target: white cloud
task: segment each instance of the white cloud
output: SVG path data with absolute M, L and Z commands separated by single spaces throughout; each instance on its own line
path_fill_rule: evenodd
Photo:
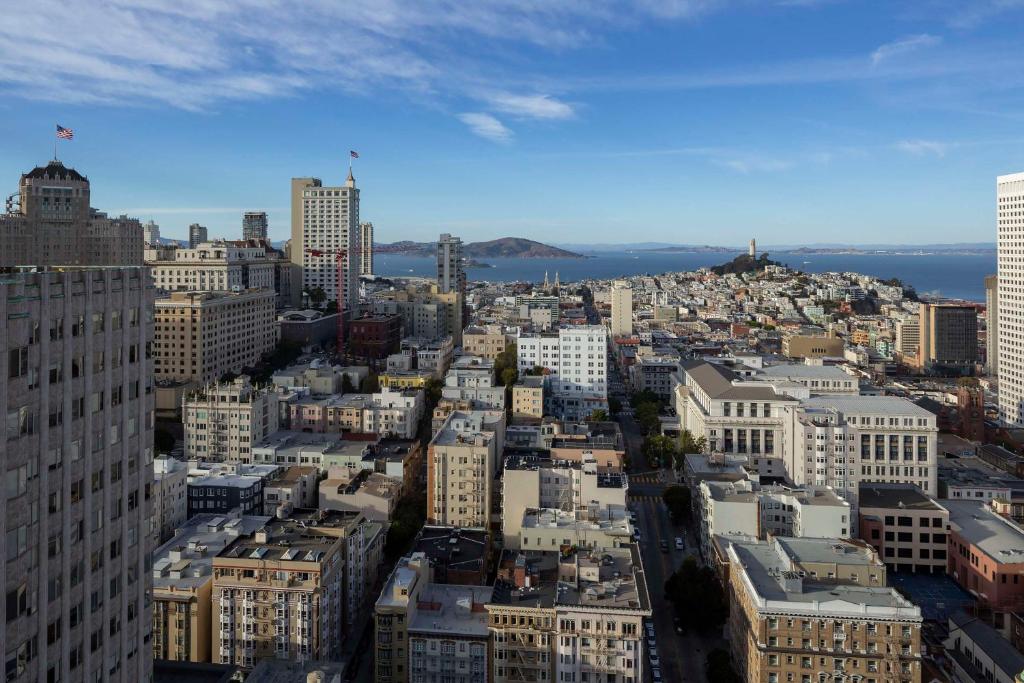
M 457 115 L 458 117 L 474 134 L 486 139 L 496 142 L 507 142 L 511 140 L 512 135 L 512 131 L 503 124 L 496 118 L 490 114 L 479 112 L 468 112 Z
M 790 161 L 778 159 L 755 157 L 738 157 L 736 158 L 725 158 L 712 160 L 715 164 L 742 174 L 778 172 L 791 169 L 795 164 Z
M 876 66 L 891 58 L 936 45 L 941 43 L 941 37 L 928 34 L 920 34 L 909 36 L 880 46 L 871 54 L 871 64 Z
M 531 118 L 542 119 L 568 119 L 574 115 L 573 107 L 548 95 L 516 95 L 508 93 L 499 93 L 488 96 L 487 100 L 494 109 L 504 113 Z
M 949 145 L 942 142 L 930 140 L 914 139 L 911 140 L 901 140 L 895 144 L 896 149 L 906 153 L 918 156 L 924 156 L 929 155 L 937 157 L 944 157 Z

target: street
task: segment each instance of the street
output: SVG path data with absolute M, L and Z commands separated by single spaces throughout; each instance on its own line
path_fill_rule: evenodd
M 641 452 L 643 438 L 641 430 L 627 409 L 618 418 L 629 459 L 629 498 L 631 507 L 637 515 L 636 527 L 640 533 L 640 547 L 651 601 L 662 680 L 702 683 L 707 680 L 704 669 L 706 655 L 712 649 L 725 646 L 721 639 L 690 632 L 680 635 L 675 632 L 672 604 L 664 600 L 664 586 L 666 581 L 687 556 L 692 555 L 700 561 L 696 543 L 697 536 L 692 531 L 674 525 L 662 500 L 662 493 L 672 477 L 671 470 L 646 470 L 646 461 Z M 675 550 L 675 537 L 683 537 L 685 545 L 684 551 Z M 664 539 L 668 545 L 668 552 L 662 552 L 659 544 Z

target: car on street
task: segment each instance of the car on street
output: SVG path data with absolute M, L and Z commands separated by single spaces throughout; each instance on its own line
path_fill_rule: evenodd
M 634 529 L 634 538 L 637 543 L 640 543 L 642 539 L 641 534 L 641 533 L 638 529 Z
M 652 667 L 656 667 L 660 665 L 660 660 L 656 648 L 652 647 L 649 650 L 649 656 Z
M 681 537 L 676 537 L 675 540 L 675 549 L 680 551 L 684 549 L 684 545 L 683 541 Z
M 656 667 L 652 667 L 652 679 L 653 683 L 661 683 L 663 679 L 660 668 Z
M 667 541 L 663 540 L 660 543 L 660 545 L 661 551 L 667 553 L 669 549 Z

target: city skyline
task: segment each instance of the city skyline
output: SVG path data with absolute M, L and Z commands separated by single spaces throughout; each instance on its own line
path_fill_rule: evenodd
M 714 2 L 489 5 L 464 14 L 427 6 L 354 4 L 342 10 L 315 3 L 294 13 L 263 3 L 238 17 L 225 5 L 118 4 L 88 9 L 79 18 L 85 33 L 105 40 L 60 41 L 46 21 L 47 2 L 21 7 L 0 30 L 0 86 L 7 96 L 2 171 L 9 179 L 50 157 L 54 120 L 75 130 L 75 140 L 60 142 L 59 158 L 87 172 L 98 188 L 93 202 L 105 210 L 157 221 L 166 237 L 183 239 L 191 222 L 207 225 L 211 235 L 234 236 L 244 211 L 267 211 L 272 240 L 288 235 L 288 179 L 301 176 L 336 178 L 345 172 L 348 148 L 361 151 L 355 170 L 379 241 L 430 240 L 448 230 L 470 242 L 512 235 L 545 241 L 612 242 L 626 230 L 644 230 L 648 239 L 667 242 L 744 244 L 752 232 L 765 244 L 808 241 L 902 243 L 962 241 L 963 233 L 992 233 L 992 177 L 1013 172 L 1023 147 L 1012 80 L 1020 65 L 1009 30 L 1024 8 L 1015 3 L 972 3 L 968 10 L 940 1 L 893 8 L 807 0 L 757 4 Z M 140 50 L 154 33 L 166 37 L 157 47 Z

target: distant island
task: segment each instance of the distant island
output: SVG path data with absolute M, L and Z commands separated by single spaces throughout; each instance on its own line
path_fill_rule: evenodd
M 473 259 L 500 258 L 584 258 L 583 255 L 563 249 L 524 238 L 507 237 L 488 241 L 466 243 L 463 247 L 463 253 L 466 258 Z M 415 242 L 406 240 L 392 243 L 378 243 L 373 246 L 377 254 L 397 254 L 428 257 L 436 254 L 436 244 L 432 242 Z M 486 265 L 474 267 L 491 267 Z

